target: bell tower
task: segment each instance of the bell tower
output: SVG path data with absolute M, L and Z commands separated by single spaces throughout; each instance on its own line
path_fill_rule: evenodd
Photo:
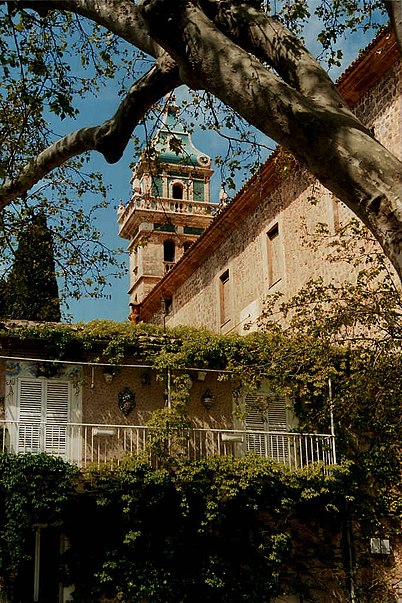
M 129 241 L 130 303 L 139 304 L 166 273 L 171 270 L 196 239 L 200 236 L 210 223 L 217 205 L 210 203 L 210 179 L 212 174 L 210 157 L 194 147 L 190 135 L 179 121 L 177 105 L 170 102 L 166 106 L 162 119 L 162 124 L 149 148 L 145 149 L 133 173 L 132 181 L 133 193 L 130 202 L 125 206 L 121 204 L 118 209 L 119 235 Z

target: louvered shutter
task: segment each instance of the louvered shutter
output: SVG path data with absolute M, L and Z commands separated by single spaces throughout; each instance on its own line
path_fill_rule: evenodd
M 18 452 L 28 452 L 37 453 L 42 450 L 43 407 L 43 389 L 42 382 L 38 380 L 21 378 L 19 381 L 19 419 L 17 439 L 18 445 Z
M 245 397 L 245 409 L 246 415 L 245 419 L 246 439 L 246 451 L 255 453 L 263 456 L 267 456 L 267 443 L 265 433 L 249 433 L 252 432 L 263 432 L 267 430 L 266 419 L 263 412 L 258 407 L 257 396 L 249 393 Z
M 268 396 L 268 412 L 267 410 L 268 426 L 269 430 L 274 431 L 288 431 L 287 421 L 286 398 L 278 396 Z
M 286 402 L 286 398 L 278 396 L 268 396 L 268 408 L 267 412 L 268 428 L 269 432 L 288 432 Z M 288 445 L 289 444 L 287 436 L 276 433 L 276 434 L 269 437 L 269 455 L 279 461 L 286 462 L 289 454 Z
M 45 383 L 46 391 L 45 425 L 44 442 L 44 449 L 47 453 L 65 456 L 67 448 L 67 424 L 69 420 L 69 410 L 70 388 L 69 382 L 61 381 L 48 381 Z
M 252 451 L 263 456 L 269 456 L 281 462 L 286 462 L 289 455 L 289 438 L 285 435 L 281 435 L 280 431 L 285 434 L 288 430 L 286 403 L 286 398 L 275 396 L 267 396 L 268 408 L 264 413 L 259 407 L 259 398 L 262 396 L 248 393 L 245 399 L 245 406 L 246 416 L 245 420 L 246 438 L 246 451 Z
M 56 455 L 65 456 L 67 449 L 67 425 L 69 418 L 70 385 L 67 381 L 20 378 L 19 382 L 18 405 L 19 416 L 17 441 L 18 445 L 18 452 L 27 452 L 38 453 L 43 451 Z

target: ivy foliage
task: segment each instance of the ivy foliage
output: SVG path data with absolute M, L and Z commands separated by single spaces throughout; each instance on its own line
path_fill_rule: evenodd
M 251 456 L 243 459 L 213 457 L 196 463 L 176 461 L 158 470 L 141 460 L 128 460 L 115 470 L 105 467 L 87 472 L 77 481 L 77 470 L 60 460 L 42 455 L 36 456 L 24 455 L 19 457 L 0 457 L 2 513 L 0 517 L 1 546 L 0 551 L 0 574 L 11 596 L 20 565 L 27 556 L 26 543 L 29 533 L 37 524 L 56 525 L 68 537 L 70 545 L 62 557 L 63 581 L 76 584 L 73 600 L 82 603 L 92 603 L 104 596 L 127 602 L 146 600 L 154 602 L 187 601 L 269 601 L 271 597 L 294 588 L 294 578 L 302 576 L 298 592 L 308 591 L 317 577 L 310 561 L 319 557 L 321 571 L 328 572 L 340 568 L 342 555 L 341 537 L 345 492 L 350 491 L 350 470 L 340 466 L 326 476 L 320 467 L 310 471 L 292 472 L 269 460 Z
M 24 454 L 17 456 L 0 455 L 0 580 L 7 595 L 13 601 L 14 589 L 18 581 L 21 568 L 32 552 L 28 550 L 28 545 L 36 526 L 42 525 L 53 526 L 59 526 L 67 504 L 76 491 L 79 472 L 77 468 L 64 462 L 60 459 L 43 454 L 35 455 Z
M 4 323 L 4 347 L 15 339 L 43 342 L 55 360 L 90 358 L 103 363 L 142 363 L 152 366 L 165 379 L 168 371 L 172 381 L 173 407 L 159 410 L 151 421 L 151 447 L 161 460 L 157 469 L 140 459 L 128 461 L 115 471 L 105 468 L 84 474 L 79 490 L 70 498 L 61 522 L 72 544 L 65 556 L 65 581 L 76 583 L 75 601 L 92 603 L 103 595 L 128 601 L 268 601 L 279 593 L 297 591 L 307 599 L 313 600 L 314 587 L 335 579 L 341 590 L 347 583 L 350 531 L 353 535 L 356 578 L 359 601 L 392 602 L 379 574 L 367 579 L 372 560 L 368 552 L 368 535 L 395 537 L 402 522 L 400 482 L 402 426 L 400 416 L 402 378 L 400 293 L 382 256 L 374 255 L 352 226 L 351 239 L 332 248 L 337 258 L 358 260 L 353 240 L 367 253 L 367 261 L 355 283 L 336 284 L 310 283 L 297 297 L 279 308 L 287 322 L 276 323 L 272 312 L 264 317 L 261 331 L 242 336 L 219 336 L 203 329 L 179 328 L 165 330 L 153 325 L 98 321 L 82 325 Z M 219 379 L 230 379 L 234 390 L 243 386 L 256 390 L 262 381 L 268 382 L 273 392 L 293 398 L 300 431 L 327 432 L 333 415 L 338 457 L 343 463 L 325 475 L 320 467 L 304 472 L 290 472 L 269 461 L 251 456 L 241 459 L 213 458 L 191 463 L 182 460 L 180 435 L 173 443 L 174 455 L 167 454 L 166 441 L 188 426 L 186 411 L 189 377 L 194 369 L 216 370 Z
M 271 460 L 252 455 L 243 458 L 213 457 L 192 463 L 175 459 L 161 468 L 153 468 L 146 460 L 128 459 L 117 468 L 101 467 L 78 475 L 78 470 L 60 460 L 43 455 L 0 458 L 1 498 L 0 532 L 2 543 L 0 550 L 0 579 L 11 601 L 24 563 L 34 552 L 26 544 L 39 523 L 43 530 L 55 525 L 68 539 L 69 545 L 59 560 L 60 572 L 58 577 L 65 585 L 75 584 L 72 600 L 81 603 L 93 603 L 104 598 L 129 603 L 144 601 L 155 603 L 183 602 L 200 600 L 208 602 L 269 601 L 279 594 L 297 593 L 314 602 L 315 593 L 331 587 L 341 601 L 346 597 L 348 567 L 345 561 L 348 551 L 345 529 L 351 520 L 357 527 L 364 498 L 357 486 L 353 466 L 344 464 L 325 474 L 321 466 L 300 471 L 291 471 Z M 365 572 L 372 562 L 367 549 L 367 532 L 355 529 L 356 581 L 361 601 L 390 601 L 380 573 L 375 571 L 368 582 Z
M 215 371 L 219 379 L 229 379 L 234 390 L 242 386 L 257 391 L 261 381 L 268 382 L 272 392 L 290 397 L 294 401 L 300 431 L 328 433 L 332 413 L 336 430 L 338 454 L 354 461 L 361 471 L 362 483 L 371 488 L 370 496 L 378 509 L 379 517 L 384 517 L 391 505 L 396 513 L 400 513 L 397 487 L 400 464 L 400 440 L 402 436 L 400 417 L 400 393 L 402 389 L 402 358 L 398 349 L 398 339 L 391 346 L 387 337 L 382 346 L 378 338 L 374 347 L 370 336 L 367 341 L 362 337 L 358 346 L 355 337 L 351 346 L 347 340 L 334 342 L 322 325 L 321 335 L 307 332 L 313 321 L 305 317 L 297 323 L 307 328 L 294 327 L 284 330 L 276 324 L 267 324 L 265 332 L 255 332 L 243 337 L 235 335 L 222 337 L 204 330 L 180 327 L 165 332 L 157 326 L 151 325 L 97 321 L 83 325 L 48 324 L 36 325 L 6 324 L 4 346 L 15 338 L 42 341 L 54 359 L 68 359 L 78 361 L 90 356 L 92 360 L 111 364 L 139 362 L 154 367 L 162 380 L 166 380 L 166 371 L 170 371 L 175 418 L 183 426 L 188 419 L 185 415 L 190 390 L 188 384 L 192 369 L 210 369 Z M 155 420 L 162 431 L 173 419 L 166 410 L 162 410 Z M 327 324 L 329 314 L 322 313 Z M 329 379 L 333 396 L 329 395 Z

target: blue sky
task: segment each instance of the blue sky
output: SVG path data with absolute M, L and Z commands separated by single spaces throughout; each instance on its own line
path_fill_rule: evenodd
M 129 145 L 123 157 L 117 165 L 108 165 L 100 154 L 93 154 L 91 162 L 91 169 L 103 172 L 105 183 L 110 185 L 109 206 L 98 219 L 98 228 L 103 234 L 105 243 L 114 248 L 121 247 L 126 249 L 128 241 L 118 238 L 118 232 L 116 208 L 120 200 L 124 203 L 129 202 L 131 189 L 130 185 L 131 171 L 129 165 L 133 158 L 131 145 Z M 123 279 L 110 279 L 106 290 L 107 298 L 103 299 L 84 298 L 78 301 L 71 301 L 66 312 L 70 315 L 72 322 L 78 322 L 99 319 L 109 319 L 119 321 L 126 321 L 128 313 L 128 269 Z M 92 125 L 100 122 L 112 115 L 117 105 L 118 99 L 113 90 L 110 90 L 102 96 L 101 102 L 97 101 L 96 122 L 94 122 L 93 98 L 82 102 L 81 106 L 80 123 L 71 125 L 71 131 L 82 125 Z M 349 34 L 344 46 L 344 60 L 341 68 L 334 69 L 330 74 L 334 80 L 354 59 L 358 54 L 359 50 L 367 45 L 373 37 L 373 33 L 364 34 L 360 32 L 355 34 Z M 216 133 L 212 132 L 205 133 L 199 130 L 194 132 L 193 139 L 195 146 L 212 157 L 222 152 L 222 141 Z M 221 184 L 220 174 L 216 172 L 212 178 L 211 189 L 211 200 L 217 200 Z M 306 38 L 307 47 L 314 53 L 314 41 L 316 33 L 313 26 Z M 266 140 L 266 144 L 272 147 L 272 141 Z M 178 91 L 177 97 L 180 99 L 182 92 Z M 68 130 L 68 124 L 64 125 Z

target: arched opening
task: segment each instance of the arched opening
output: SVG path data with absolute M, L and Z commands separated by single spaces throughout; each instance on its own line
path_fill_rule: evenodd
M 180 183 L 174 183 L 172 187 L 172 197 L 175 199 L 183 200 L 183 185 Z

